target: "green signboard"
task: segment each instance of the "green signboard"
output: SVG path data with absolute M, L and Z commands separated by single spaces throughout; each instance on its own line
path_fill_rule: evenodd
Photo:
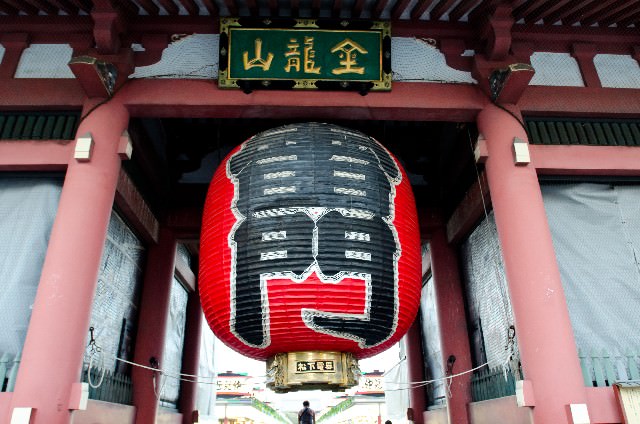
M 284 23 L 261 21 L 262 27 L 248 27 L 242 19 L 221 19 L 219 86 L 225 88 L 257 89 L 261 88 L 350 89 L 362 91 L 391 89 L 390 49 L 390 24 L 386 22 L 374 22 L 351 24 L 358 29 L 348 29 L 350 22 L 344 21 L 340 24 L 310 20 L 290 20 Z

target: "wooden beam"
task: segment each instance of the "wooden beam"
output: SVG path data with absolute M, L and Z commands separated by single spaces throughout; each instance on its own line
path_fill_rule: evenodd
M 640 149 L 631 148 L 624 146 L 579 146 L 573 145 L 569 146 L 561 145 L 529 145 L 532 163 L 539 175 L 594 175 L 617 176 L 640 176 Z
M 3 140 L 0 144 L 0 171 L 65 171 L 69 161 L 72 160 L 75 143 L 74 141 L 48 140 Z
M 329 95 L 320 91 L 293 91 L 284 96 L 275 96 L 273 92 L 256 90 L 249 96 L 240 91 L 219 89 L 214 82 L 206 80 L 132 80 L 119 91 L 118 95 L 127 106 L 132 116 L 141 117 L 174 117 L 178 116 L 232 118 L 337 119 L 368 120 L 372 119 L 413 121 L 424 120 L 443 120 L 463 122 L 472 121 L 488 100 L 476 87 L 468 85 L 438 84 L 394 83 L 393 91 L 388 93 L 371 92 L 366 97 L 349 92 L 333 92 Z
M 178 278 L 183 284 L 187 286 L 189 292 L 196 292 L 196 277 L 194 273 L 190 268 L 188 264 L 184 261 L 180 255 L 176 255 L 175 262 L 175 268 L 176 274 Z
M 136 233 L 147 243 L 157 243 L 159 235 L 159 225 L 158 221 L 142 196 L 134 184 L 124 170 L 121 170 L 118 179 L 115 198 L 115 203 L 127 222 L 134 228 Z
M 446 225 L 447 238 L 449 243 L 456 244 L 463 240 L 473 229 L 483 216 L 491 210 L 491 201 L 488 183 L 486 178 L 486 174 L 482 172 L 479 177 L 479 180 L 473 183 L 449 219 Z
M 176 238 L 183 240 L 199 240 L 201 228 L 202 216 L 202 208 L 178 208 L 170 211 L 167 217 L 166 224 L 176 235 Z

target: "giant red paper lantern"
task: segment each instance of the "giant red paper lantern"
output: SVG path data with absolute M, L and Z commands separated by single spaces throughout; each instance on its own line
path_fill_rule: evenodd
M 201 238 L 200 289 L 204 313 L 217 337 L 234 349 L 253 358 L 264 360 L 282 352 L 301 351 L 325 351 L 350 352 L 357 358 L 369 357 L 388 348 L 403 336 L 413 321 L 418 308 L 421 285 L 421 259 L 419 233 L 414 199 L 408 179 L 397 160 L 377 141 L 358 132 L 328 124 L 309 123 L 291 125 L 261 133 L 239 146 L 221 163 L 212 180 L 205 205 Z

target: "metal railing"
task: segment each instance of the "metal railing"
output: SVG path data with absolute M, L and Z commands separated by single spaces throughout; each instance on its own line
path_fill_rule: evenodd
M 104 371 L 104 375 L 102 378 L 103 370 L 91 368 L 91 381 L 94 385 L 89 385 L 89 399 L 97 400 L 128 405 L 132 405 L 133 401 L 131 377 L 118 373 L 108 371 Z M 82 382 L 89 382 L 87 368 L 85 365 L 82 375 Z
M 594 350 L 588 354 L 583 351 L 579 351 L 579 357 L 583 375 L 585 386 L 590 387 L 603 387 L 612 386 L 616 381 L 635 380 L 640 380 L 640 375 L 639 367 L 640 361 L 640 355 L 636 352 L 629 350 L 625 356 L 618 356 L 612 355 L 605 350 L 598 352 Z
M 17 376 L 19 366 L 20 362 L 20 354 L 13 356 L 8 353 L 4 353 L 0 358 L 0 392 L 12 392 L 14 388 Z
M 515 378 L 513 374 L 510 370 L 506 370 L 501 367 L 490 369 L 484 368 L 478 371 L 474 372 L 471 381 L 472 400 L 475 402 L 515 395 Z

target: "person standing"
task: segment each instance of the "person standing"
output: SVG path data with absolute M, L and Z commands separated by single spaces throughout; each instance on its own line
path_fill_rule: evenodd
M 315 412 L 309 407 L 310 405 L 309 401 L 304 400 L 303 405 L 303 409 L 300 410 L 298 414 L 298 424 L 315 424 Z

